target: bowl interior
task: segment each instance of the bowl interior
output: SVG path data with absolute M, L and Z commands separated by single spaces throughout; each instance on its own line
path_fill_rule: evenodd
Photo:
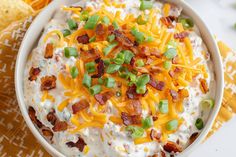
M 55 0 L 39 14 L 31 25 L 26 34 L 24 38 L 18 54 L 16 65 L 15 78 L 15 84 L 17 97 L 20 108 L 23 116 L 28 126 L 34 135 L 40 142 L 49 153 L 54 156 L 62 157 L 65 156 L 57 150 L 42 137 L 30 119 L 27 112 L 26 106 L 24 101 L 23 88 L 23 81 L 25 64 L 28 56 L 37 43 L 43 29 L 58 8 L 63 5 L 67 5 L 72 4 L 79 1 L 77 0 Z M 198 144 L 204 139 L 209 131 L 220 108 L 223 92 L 223 70 L 220 56 L 218 48 L 216 43 L 210 32 L 204 23 L 201 19 L 191 7 L 186 4 L 187 3 L 182 1 L 176 0 L 167 0 L 170 2 L 174 3 L 183 7 L 184 13 L 185 14 L 193 18 L 194 21 L 200 30 L 203 40 L 207 46 L 208 49 L 211 54 L 212 60 L 214 64 L 216 82 L 215 101 L 215 106 L 212 112 L 209 117 L 208 121 L 205 127 L 202 132 L 192 145 L 186 148 L 183 153 L 180 154 L 180 156 L 185 156 Z

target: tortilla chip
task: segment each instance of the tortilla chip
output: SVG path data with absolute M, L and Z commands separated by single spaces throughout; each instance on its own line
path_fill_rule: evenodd
M 34 10 L 27 4 L 21 0 L 0 0 L 0 31 L 2 30 L 10 24 L 11 22 L 16 21 L 28 16 L 34 12 Z

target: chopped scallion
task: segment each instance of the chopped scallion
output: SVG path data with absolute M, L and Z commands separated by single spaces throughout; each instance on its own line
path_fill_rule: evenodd
M 164 61 L 163 65 L 166 70 L 170 70 L 172 65 L 172 62 L 170 61 Z
M 135 63 L 137 67 L 143 67 L 145 64 L 142 59 L 138 59 Z
M 105 77 L 104 83 L 105 81 L 105 86 L 109 88 L 113 88 L 115 85 L 115 79 L 114 79 L 110 77 L 106 78 Z
M 131 51 L 127 50 L 123 50 L 122 53 L 124 53 L 125 57 L 125 61 L 123 61 L 127 64 L 130 64 L 131 59 L 135 56 L 134 55 Z
M 95 85 L 91 87 L 90 88 L 89 90 L 92 95 L 94 95 L 99 94 L 102 90 L 102 89 L 101 85 Z
M 90 62 L 85 64 L 85 68 L 88 73 L 92 73 L 96 71 L 95 65 L 97 64 L 94 62 Z
M 96 40 L 96 36 L 93 36 L 93 37 L 89 39 L 90 44 L 91 42 L 95 42 Z
M 117 22 L 115 21 L 113 21 L 112 25 L 113 25 L 115 30 L 118 30 L 119 28 L 119 26 Z
M 73 66 L 70 70 L 71 75 L 74 80 L 77 76 L 78 76 L 79 72 L 76 66 Z
M 177 54 L 177 53 L 176 49 L 172 48 L 168 49 L 164 54 L 165 55 L 167 59 L 173 59 Z
M 92 80 L 91 76 L 88 75 L 88 73 L 85 73 L 84 76 L 82 83 L 84 86 L 88 88 L 91 87 Z
M 148 19 L 145 15 L 145 17 L 141 15 L 140 14 L 137 18 L 137 23 L 140 25 L 145 25 L 148 21 Z
M 167 121 L 166 128 L 168 131 L 173 131 L 177 129 L 178 127 L 178 120 L 174 119 L 175 120 L 172 120 L 168 122 Z
M 145 131 L 143 128 L 135 126 L 127 126 L 126 129 L 127 131 L 131 132 L 131 137 L 135 139 L 135 138 L 139 138 L 143 136 L 144 135 L 144 131 Z
M 122 66 L 114 64 L 111 64 L 107 67 L 106 72 L 106 73 L 111 74 L 117 72 L 120 68 Z
M 62 32 L 64 37 L 71 35 L 71 31 L 68 29 L 64 29 Z
M 78 24 L 76 23 L 77 22 L 72 19 L 68 19 L 67 21 L 68 27 L 69 25 L 70 30 L 74 30 L 78 28 Z
M 204 123 L 202 119 L 200 118 L 198 118 L 195 123 L 196 128 L 199 130 L 203 129 L 204 125 Z
M 180 22 L 186 30 L 187 29 L 194 27 L 194 23 L 192 19 L 188 18 L 180 17 L 182 18 L 179 18 L 178 22 Z
M 73 57 L 71 56 L 75 57 L 78 57 L 78 53 L 76 48 L 72 47 L 65 47 L 64 50 L 64 54 L 66 58 Z
M 158 108 L 159 108 L 159 111 L 163 114 L 169 113 L 168 112 L 168 100 L 160 100 Z
M 104 16 L 101 21 L 103 21 L 101 22 L 107 25 L 110 23 L 110 19 L 106 16 Z
M 115 40 L 115 36 L 116 35 L 112 34 L 108 36 L 107 39 L 108 42 L 113 42 Z
M 120 65 L 124 63 L 125 59 L 125 55 L 124 54 L 120 52 L 121 53 L 118 53 L 114 60 L 113 60 L 115 64 L 116 64 Z
M 95 14 L 96 15 L 92 15 L 91 18 L 90 16 L 84 27 L 86 29 L 94 29 L 99 20 L 100 16 Z
M 142 119 L 142 128 L 147 129 L 151 127 L 153 125 L 153 121 L 151 117 L 147 117 L 144 119 Z
M 140 10 L 143 10 L 141 11 L 148 9 L 152 9 L 153 7 L 153 3 L 151 1 L 143 0 L 142 0 L 140 6 Z
M 134 26 L 131 30 L 131 33 L 135 38 L 138 43 L 143 43 L 145 39 L 145 37 L 143 33 L 138 31 Z
M 118 45 L 118 42 L 114 42 L 110 44 L 106 47 L 104 49 L 103 47 L 103 52 L 105 56 L 109 54 L 112 50 L 114 48 Z
M 201 107 L 204 109 L 210 109 L 214 107 L 214 100 L 212 99 L 205 99 L 207 100 L 202 100 L 201 103 Z

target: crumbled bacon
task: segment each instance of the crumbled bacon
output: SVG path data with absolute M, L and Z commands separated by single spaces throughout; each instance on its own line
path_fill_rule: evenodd
M 153 77 L 151 75 L 150 79 L 149 84 L 150 85 L 154 88 L 160 91 L 163 91 L 165 87 L 165 82 L 161 81 L 155 81 Z
M 197 138 L 199 134 L 200 133 L 196 132 L 191 135 L 189 140 L 189 144 L 192 144 Z
M 158 116 L 155 115 L 152 117 L 153 121 L 154 121 L 158 120 Z
M 55 125 L 56 121 L 58 120 L 55 114 L 55 110 L 50 111 L 47 115 L 47 120 L 53 125 Z
M 130 100 L 126 106 L 126 108 L 128 112 L 129 113 L 131 114 L 129 115 L 141 115 L 142 113 L 142 108 L 141 104 L 139 100 Z
M 134 46 L 134 43 L 126 36 L 120 31 L 119 30 L 115 30 L 112 32 L 115 36 L 117 41 L 123 45 L 123 46 L 130 47 Z
M 158 155 L 156 154 L 152 155 L 147 156 L 149 157 L 158 157 Z
M 150 134 L 150 138 L 153 140 L 155 140 L 160 141 L 161 135 L 161 133 L 153 129 L 152 129 Z
M 115 30 L 113 25 L 109 25 L 108 28 L 108 34 L 113 34 L 111 33 Z
M 46 76 L 41 78 L 41 89 L 42 91 L 49 90 L 56 88 L 56 78 L 53 74 L 52 76 Z
M 188 32 L 182 31 L 184 32 L 176 33 L 174 34 L 174 38 L 177 39 L 179 39 L 181 43 L 182 41 L 183 43 L 184 39 L 190 34 Z
M 178 67 L 177 66 L 174 70 L 175 73 L 179 73 L 183 71 L 183 69 Z
M 104 75 L 105 67 L 104 61 L 99 58 L 100 59 L 97 59 L 96 63 L 98 64 L 97 67 L 97 71 L 98 73 L 91 76 L 93 78 L 99 78 L 103 76 Z
M 136 93 L 136 86 L 134 85 L 132 86 L 130 86 L 126 92 L 127 97 L 130 99 L 138 99 L 138 98 L 146 96 L 146 95 L 148 91 L 147 89 L 145 94 L 140 94 Z
M 203 93 L 206 94 L 209 90 L 209 88 L 207 84 L 206 80 L 201 78 L 200 80 L 199 78 L 200 84 L 200 86 Z
M 84 44 L 88 44 L 89 42 L 89 36 L 86 34 L 79 36 L 77 38 L 78 43 Z
M 163 71 L 163 69 L 161 67 L 157 66 L 151 66 L 150 72 L 155 73 L 159 73 Z
M 130 61 L 130 64 L 133 68 L 135 65 L 135 60 L 133 56 Z
M 41 130 L 43 135 L 49 139 L 52 140 L 54 134 L 53 133 L 49 127 L 45 127 L 45 125 Z
M 67 130 L 68 124 L 64 121 L 56 121 L 56 122 L 52 129 L 54 132 L 58 132 Z
M 161 151 L 161 157 L 166 157 L 166 155 L 164 151 Z
M 29 74 L 29 78 L 27 78 L 31 81 L 35 81 L 37 78 L 37 77 L 41 71 L 40 68 L 35 68 L 31 67 Z
M 177 101 L 179 96 L 178 97 L 178 93 L 174 90 L 170 89 L 172 90 L 169 90 L 170 94 L 172 98 L 172 101 L 175 102 Z
M 99 23 L 96 27 L 95 33 L 96 31 L 96 35 L 101 36 L 105 34 L 105 30 L 104 25 L 100 23 L 100 25 Z
M 172 60 L 173 65 L 174 64 L 178 64 L 179 62 L 179 58 L 177 54 Z
M 173 153 L 182 152 L 182 148 L 177 144 L 173 142 L 169 141 L 163 146 L 165 147 L 163 147 L 165 151 L 170 153 L 175 152 Z
M 106 92 L 101 94 L 97 94 L 94 96 L 97 102 L 99 102 L 100 105 L 105 105 L 108 99 L 109 100 L 114 94 L 114 93 L 110 91 L 108 91 Z
M 30 118 L 33 123 L 37 125 L 38 128 L 42 128 L 43 126 L 43 124 L 38 120 L 36 116 L 36 112 L 34 108 L 31 106 L 28 108 L 28 113 Z
M 83 99 L 78 102 L 72 105 L 72 108 L 73 114 L 77 114 L 76 113 L 88 108 L 89 106 L 89 102 L 85 99 Z
M 44 58 L 48 59 L 53 57 L 53 44 L 52 43 L 48 43 L 46 46 L 44 57 Z
M 159 49 L 155 48 L 151 48 L 144 46 L 143 45 L 140 49 L 139 47 L 138 56 L 145 58 L 149 56 L 154 56 L 158 58 L 162 57 L 161 56 L 161 51 Z
M 178 20 L 177 19 L 177 18 L 173 16 L 166 16 L 168 17 L 163 17 L 160 19 L 162 23 L 168 27 L 169 28 L 173 28 L 174 27 L 173 22 Z
M 74 147 L 78 148 L 80 152 L 83 152 L 85 146 L 87 145 L 84 140 L 80 137 L 78 137 L 78 141 L 75 143 L 71 141 L 66 143 L 67 146 L 70 147 Z
M 141 116 L 139 115 L 132 115 L 132 116 L 127 113 L 123 112 L 121 114 L 121 119 L 123 120 L 123 124 L 127 126 L 130 125 L 141 124 Z

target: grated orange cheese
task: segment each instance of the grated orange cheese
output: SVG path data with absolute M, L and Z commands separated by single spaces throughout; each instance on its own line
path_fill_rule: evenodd
M 60 41 L 60 45 L 59 43 L 58 47 L 62 47 L 64 44 L 64 37 L 61 31 L 57 30 L 54 30 L 50 32 L 45 35 L 43 39 L 43 42 L 46 43 L 48 39 L 54 35 L 60 36 L 59 37 Z

